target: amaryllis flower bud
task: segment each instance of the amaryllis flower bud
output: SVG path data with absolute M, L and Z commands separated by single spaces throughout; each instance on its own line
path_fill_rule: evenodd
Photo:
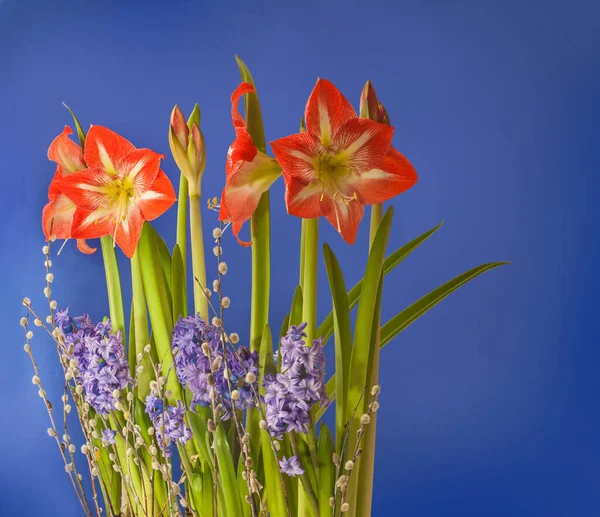
M 190 196 L 200 196 L 200 185 L 205 166 L 205 153 L 203 136 L 199 126 L 200 122 L 200 113 L 199 106 L 196 104 L 188 121 L 186 123 L 183 113 L 180 108 L 176 105 L 171 113 L 169 135 L 169 143 L 173 157 L 179 168 L 189 183 L 189 190 Z
M 360 118 L 367 118 L 379 122 L 379 102 L 374 88 L 370 80 L 367 80 L 363 88 L 360 99 Z
M 390 120 L 387 111 L 383 105 L 378 99 L 374 88 L 370 80 L 368 80 L 362 90 L 360 101 L 360 118 L 367 118 L 386 125 L 390 125 Z

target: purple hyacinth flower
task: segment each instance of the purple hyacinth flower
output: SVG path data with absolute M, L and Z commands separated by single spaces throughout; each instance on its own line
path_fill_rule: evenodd
M 291 456 L 288 460 L 284 455 L 282 460 L 278 461 L 281 469 L 281 472 L 286 474 L 291 477 L 293 477 L 304 474 L 304 470 L 300 466 L 297 456 Z
M 116 433 L 114 430 L 110 429 L 105 429 L 103 430 L 102 431 L 102 441 L 104 445 L 111 445 L 116 443 Z

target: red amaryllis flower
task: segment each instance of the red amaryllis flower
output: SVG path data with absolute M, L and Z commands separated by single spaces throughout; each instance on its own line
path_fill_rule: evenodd
M 72 237 L 72 231 L 73 218 L 76 208 L 74 203 L 59 190 L 57 184 L 60 179 L 85 168 L 82 149 L 79 145 L 72 141 L 69 137 L 73 132 L 69 126 L 65 126 L 63 132 L 53 140 L 48 150 L 48 158 L 57 164 L 56 172 L 48 190 L 49 203 L 44 208 L 42 214 L 43 231 L 47 240 L 53 237 L 59 239 L 68 239 Z M 77 246 L 80 251 L 87 254 L 95 253 L 96 249 L 87 245 L 84 239 L 77 239 Z
M 168 178 L 160 168 L 160 161 L 163 156 L 149 149 L 138 149 L 126 139 L 114 132 L 102 126 L 92 126 L 87 135 L 84 156 L 87 168 L 74 173 L 59 180 L 56 185 L 77 207 L 74 217 L 72 231 L 73 237 L 84 238 L 92 238 L 110 235 L 130 259 L 133 255 L 145 220 L 153 220 L 166 211 L 176 200 L 176 195 Z
M 366 205 L 381 203 L 403 192 L 416 183 L 417 175 L 409 161 L 391 145 L 394 129 L 389 126 L 363 118 L 359 118 L 349 102 L 333 84 L 326 80 L 319 79 L 308 100 L 305 112 L 306 132 L 282 138 L 271 143 L 275 156 L 283 169 L 282 173 L 286 186 L 286 202 L 288 213 L 304 218 L 314 218 L 325 216 L 349 244 L 353 243 Z
M 262 194 L 269 189 L 272 184 L 279 176 L 281 172 L 281 168 L 275 159 L 258 150 L 246 128 L 246 122 L 239 112 L 238 105 L 240 98 L 245 94 L 255 92 L 254 86 L 244 81 L 236 89 L 232 95 L 232 121 L 236 134 L 236 138 L 229 148 L 226 163 L 226 184 L 221 196 L 219 220 L 231 222 L 233 232 L 241 245 L 248 246 L 252 244 L 240 240 L 238 236 L 244 222 L 250 219 L 257 207 Z

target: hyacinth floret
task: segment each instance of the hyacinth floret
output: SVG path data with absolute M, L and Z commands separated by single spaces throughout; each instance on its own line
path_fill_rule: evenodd
M 146 398 L 146 413 L 150 416 L 153 426 L 156 430 L 157 439 L 160 447 L 164 452 L 166 456 L 171 456 L 173 447 L 175 443 L 183 445 L 192 437 L 192 432 L 190 428 L 186 426 L 184 420 L 186 409 L 182 402 L 177 400 L 177 406 L 166 405 L 166 411 L 164 401 L 151 392 Z
M 322 406 L 329 403 L 325 388 L 325 361 L 322 338 L 314 339 L 312 346 L 305 346 L 306 333 L 304 331 L 306 324 L 292 325 L 280 342 L 281 373 L 265 375 L 264 384 L 265 389 L 264 402 L 266 406 L 266 421 L 268 429 L 273 436 L 279 439 L 283 439 L 283 433 L 294 431 L 306 434 L 310 423 L 310 409 L 314 404 L 318 403 Z
M 64 339 L 62 346 L 63 353 L 68 354 L 70 359 L 74 359 L 77 364 L 77 374 L 74 379 L 83 386 L 84 398 L 99 414 L 106 415 L 114 409 L 116 401 L 113 392 L 122 390 L 133 383 L 130 373 L 129 367 L 124 348 L 121 332 L 112 333 L 111 323 L 108 319 L 95 325 L 87 314 L 76 317 L 70 317 L 68 308 L 63 310 L 57 309 L 55 316 L 55 324 L 62 332 Z
M 241 411 L 256 406 L 254 393 L 258 393 L 258 382 L 250 384 L 244 381 L 247 374 L 251 373 L 258 377 L 258 352 L 252 352 L 245 346 L 236 347 L 236 353 L 230 350 L 227 354 L 227 364 L 225 364 L 223 351 L 222 334 L 219 328 L 209 324 L 197 315 L 180 317 L 173 331 L 172 340 L 177 375 L 181 384 L 188 387 L 193 393 L 192 408 L 210 406 L 209 374 L 212 374 L 217 395 L 216 403 L 222 406 L 221 420 L 231 419 L 232 411 L 231 391 L 237 390 L 240 396 L 234 401 L 235 407 Z M 202 347 L 206 342 L 210 351 L 210 358 L 206 355 Z M 229 371 L 229 383 L 226 378 L 226 371 Z

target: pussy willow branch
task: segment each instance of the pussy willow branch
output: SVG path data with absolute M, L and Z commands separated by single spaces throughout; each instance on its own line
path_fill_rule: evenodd
M 244 366 L 242 361 L 235 347 L 231 342 L 223 325 L 221 323 L 222 335 L 226 342 L 229 343 L 231 351 L 236 357 L 245 375 L 249 372 Z M 286 513 L 287 517 L 292 517 L 290 509 L 284 480 L 280 469 L 278 468 L 280 483 L 286 506 Z M 258 393 L 251 383 L 250 388 L 252 391 L 256 405 L 259 410 L 262 419 L 266 422 L 266 416 Z M 207 299 L 207 303 L 214 314 L 221 314 L 215 308 L 210 299 L 210 291 L 207 291 L 206 287 L 200 284 Z M 267 435 L 274 457 L 277 458 L 278 447 L 276 447 L 273 438 L 269 432 L 265 431 Z M 219 239 L 218 245 L 213 250 L 219 261 L 222 254 L 222 250 Z M 222 233 L 226 230 L 230 223 L 220 228 Z M 213 205 L 212 209 L 219 208 L 218 205 Z M 219 280 L 219 291 L 221 288 L 221 283 Z M 199 283 L 197 278 L 194 280 Z M 222 302 L 222 297 L 219 301 Z
M 263 514 L 264 503 L 262 500 L 260 492 L 257 486 L 258 481 L 252 477 L 253 470 L 251 468 L 252 460 L 249 454 L 249 440 L 244 440 L 245 433 L 239 422 L 235 405 L 235 401 L 232 395 L 233 392 L 230 379 L 231 375 L 227 358 L 227 349 L 224 334 L 221 329 L 220 335 L 220 341 L 222 346 L 225 375 L 232 405 L 231 410 L 235 429 L 244 459 L 244 464 L 246 475 L 246 481 L 248 488 L 248 503 L 251 505 L 252 517 L 256 517 L 257 513 L 256 505 L 254 500 L 253 493 L 256 493 L 259 501 L 262 516 Z M 224 223 L 220 222 L 219 234 L 216 240 L 218 253 L 216 253 L 218 278 L 217 277 L 218 286 L 217 293 L 219 298 L 220 320 L 220 325 L 222 330 L 224 323 L 224 310 L 222 290 L 222 274 L 220 269 L 221 259 L 221 237 Z M 205 293 L 208 297 L 208 293 Z

